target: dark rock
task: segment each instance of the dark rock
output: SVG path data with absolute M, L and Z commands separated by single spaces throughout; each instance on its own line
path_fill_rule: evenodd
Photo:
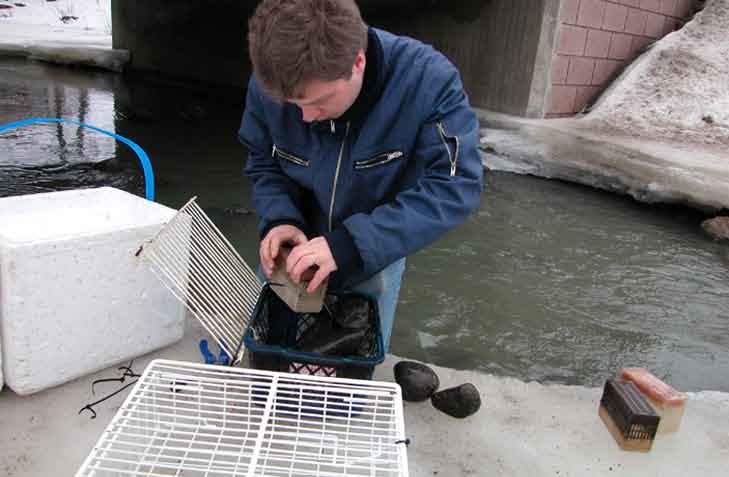
M 451 416 L 457 418 L 465 418 L 477 412 L 481 405 L 480 393 L 472 383 L 467 383 L 462 385 L 437 392 L 431 397 L 431 401 L 434 407 Z
M 701 227 L 708 235 L 717 240 L 729 240 L 729 217 L 725 216 L 719 216 L 714 218 L 705 220 L 701 223 Z
M 8 5 L 0 4 L 0 9 L 12 9 L 13 7 L 12 5 Z
M 420 363 L 409 361 L 401 361 L 395 365 L 394 370 L 395 381 L 401 386 L 403 399 L 406 401 L 418 402 L 427 400 L 438 388 L 440 384 L 439 379 L 435 372 L 429 367 Z

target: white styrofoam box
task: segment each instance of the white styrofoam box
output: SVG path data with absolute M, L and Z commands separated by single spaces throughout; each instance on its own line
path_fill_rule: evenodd
M 26 395 L 54 386 L 174 343 L 183 337 L 184 329 L 184 305 L 173 296 L 136 255 L 140 245 L 154 236 L 177 211 L 120 190 L 105 187 L 101 188 L 37 194 L 0 199 L 0 324 L 5 382 L 17 394 Z

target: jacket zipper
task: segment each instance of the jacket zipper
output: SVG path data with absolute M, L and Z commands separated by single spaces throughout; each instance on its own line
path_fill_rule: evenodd
M 348 121 L 346 125 L 345 133 L 340 150 L 334 177 L 332 195 L 330 203 L 329 214 L 328 229 L 330 233 L 333 228 L 333 213 L 336 194 L 337 184 L 341 166 L 342 159 L 344 154 L 345 146 L 348 138 L 348 134 L 350 129 L 350 124 Z
M 455 177 L 459 150 L 459 139 L 457 136 L 449 137 L 446 132 L 442 122 L 438 122 L 437 127 L 447 152 L 450 164 L 450 175 Z M 452 154 L 449 145 L 448 147 L 447 139 L 451 139 L 455 140 L 456 145 L 454 154 Z
M 281 158 L 302 166 L 307 167 L 309 166 L 309 161 L 297 157 L 284 151 L 279 148 L 274 144 L 272 151 L 272 157 L 277 155 Z
M 402 151 L 394 151 L 392 152 L 384 153 L 377 156 L 371 159 L 360 161 L 355 161 L 355 169 L 364 169 L 373 167 L 388 163 L 392 161 L 400 158 L 404 155 Z

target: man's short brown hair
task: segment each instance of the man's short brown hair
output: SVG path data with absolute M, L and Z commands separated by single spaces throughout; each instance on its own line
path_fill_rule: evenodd
M 350 78 L 357 53 L 367 48 L 367 27 L 354 0 L 263 0 L 249 21 L 248 41 L 251 61 L 255 75 L 266 93 L 278 99 L 299 97 L 307 83 L 314 80 L 327 81 Z

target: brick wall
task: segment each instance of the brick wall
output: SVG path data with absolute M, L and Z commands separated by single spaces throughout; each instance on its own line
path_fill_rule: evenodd
M 681 27 L 692 9 L 694 0 L 562 0 L 560 8 L 560 23 L 552 62 L 551 87 L 546 110 L 546 117 L 569 116 L 579 112 L 593 101 L 596 97 L 627 64 L 648 44 Z

